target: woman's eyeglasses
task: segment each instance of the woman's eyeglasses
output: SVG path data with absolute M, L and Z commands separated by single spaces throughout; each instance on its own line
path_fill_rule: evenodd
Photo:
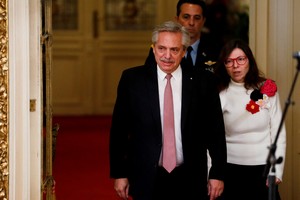
M 228 58 L 228 59 L 224 61 L 224 65 L 228 68 L 232 67 L 234 65 L 234 61 L 238 62 L 237 63 L 237 64 L 242 65 L 246 63 L 247 61 L 247 57 L 245 56 L 240 56 L 236 58 Z

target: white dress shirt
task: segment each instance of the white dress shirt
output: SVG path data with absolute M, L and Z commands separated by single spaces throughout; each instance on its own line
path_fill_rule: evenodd
M 171 83 L 173 98 L 174 111 L 174 115 L 175 133 L 176 147 L 177 165 L 179 165 L 183 163 L 182 143 L 181 138 L 181 110 L 182 88 L 182 70 L 180 66 L 172 73 Z M 164 100 L 164 92 L 167 81 L 167 79 L 165 78 L 167 74 L 160 69 L 158 65 L 157 67 L 158 81 L 159 93 L 160 109 L 161 123 L 163 128 L 163 120 Z

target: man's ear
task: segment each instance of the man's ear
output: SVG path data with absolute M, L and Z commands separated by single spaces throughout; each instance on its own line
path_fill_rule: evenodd
M 175 22 L 178 22 L 178 16 L 175 16 L 174 18 Z
M 186 49 L 185 49 L 183 54 L 182 57 L 183 59 L 185 57 Z

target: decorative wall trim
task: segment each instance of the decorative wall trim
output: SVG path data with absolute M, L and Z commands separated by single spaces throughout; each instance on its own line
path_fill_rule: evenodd
M 8 192 L 9 188 L 8 185 L 9 175 L 8 140 L 8 81 L 8 27 L 7 0 L 0 0 L 0 199 L 8 199 Z

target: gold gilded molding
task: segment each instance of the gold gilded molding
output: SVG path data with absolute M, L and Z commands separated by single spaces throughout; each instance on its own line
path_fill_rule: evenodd
M 8 192 L 9 188 L 8 185 L 9 175 L 8 140 L 8 23 L 7 0 L 0 0 L 0 200 L 8 200 Z
M 43 172 L 44 178 L 42 187 L 42 191 L 46 193 L 44 198 L 47 200 L 52 200 L 56 199 L 53 191 L 55 187 L 55 181 L 53 177 L 52 169 L 53 163 L 53 146 L 56 140 L 57 133 L 58 127 L 52 128 L 52 85 L 51 81 L 52 71 L 52 0 L 45 0 L 41 1 L 42 5 L 42 17 L 43 21 L 42 32 L 42 42 L 44 50 L 43 55 L 44 90 L 43 91 L 45 95 L 45 103 L 44 112 L 46 116 L 45 120 L 46 128 L 46 136 L 45 138 L 46 150 L 44 167 L 45 171 Z

